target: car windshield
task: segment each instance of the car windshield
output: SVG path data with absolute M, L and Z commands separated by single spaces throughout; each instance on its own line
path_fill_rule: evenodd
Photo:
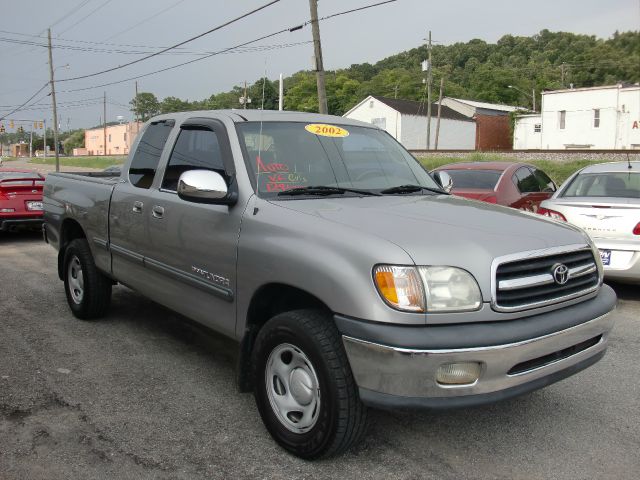
M 453 189 L 484 189 L 493 190 L 502 174 L 502 171 L 496 170 L 468 170 L 452 169 L 450 170 L 444 169 L 451 177 L 453 181 Z
M 42 176 L 35 172 L 4 172 L 0 171 L 0 180 L 15 179 L 30 179 L 43 180 Z
M 412 185 L 418 188 L 402 190 L 408 194 L 435 194 L 419 187 L 441 190 L 439 186 L 409 153 L 387 134 L 379 129 L 345 125 L 309 124 L 294 122 L 248 122 L 237 125 L 239 137 L 246 154 L 247 160 L 258 194 L 264 197 L 274 197 L 289 190 L 306 188 L 309 194 L 318 193 L 317 189 L 312 190 L 307 187 L 336 187 L 333 192 L 322 192 L 328 194 L 340 194 L 359 195 L 355 190 L 378 192 L 394 187 Z M 339 192 L 339 188 L 352 190 Z M 305 195 L 294 195 L 299 199 Z
M 631 198 L 640 198 L 640 173 L 632 172 L 604 172 L 602 173 L 585 173 L 577 175 L 568 186 L 562 195 L 564 197 L 608 197 Z

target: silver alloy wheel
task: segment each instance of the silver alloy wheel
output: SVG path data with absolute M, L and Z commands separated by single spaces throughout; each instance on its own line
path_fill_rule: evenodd
M 283 343 L 274 348 L 268 358 L 265 370 L 265 383 L 270 404 L 279 421 L 289 430 L 295 433 L 304 433 L 310 430 L 315 424 L 318 418 L 320 409 L 320 388 L 318 378 L 313 366 L 304 352 L 294 345 L 287 343 Z
M 71 296 L 74 302 L 79 305 L 82 302 L 84 293 L 84 282 L 82 266 L 78 257 L 74 255 L 69 263 L 67 275 L 67 279 Z

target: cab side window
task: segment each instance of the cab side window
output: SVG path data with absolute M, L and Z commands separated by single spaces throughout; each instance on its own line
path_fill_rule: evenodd
M 133 157 L 129 170 L 129 180 L 135 187 L 147 189 L 150 188 L 154 178 L 158 163 L 168 137 L 174 125 L 174 121 L 170 120 L 163 120 L 165 121 L 155 122 L 148 126 L 139 142 Z
M 226 175 L 220 145 L 216 133 L 208 129 L 196 128 L 191 128 L 187 129 L 183 128 L 180 132 L 170 157 L 162 184 L 162 189 L 176 192 L 180 175 L 186 171 L 197 169 L 216 171 L 226 178 Z
M 513 177 L 514 182 L 521 193 L 541 192 L 540 184 L 531 171 L 527 168 L 521 166 L 515 173 Z

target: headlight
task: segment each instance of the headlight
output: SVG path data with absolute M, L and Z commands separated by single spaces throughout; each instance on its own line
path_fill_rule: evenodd
M 376 286 L 381 296 L 389 305 L 398 310 L 418 313 L 425 312 L 455 312 L 476 310 L 480 308 L 482 301 L 479 288 L 473 276 L 466 271 L 458 268 L 445 266 L 427 266 L 419 267 L 380 265 L 374 268 L 373 274 Z
M 429 266 L 427 267 L 419 267 L 419 271 L 425 285 L 427 305 L 427 311 L 436 312 L 470 311 L 479 309 L 482 302 L 479 288 L 473 276 L 465 270 L 453 267 L 443 266 Z

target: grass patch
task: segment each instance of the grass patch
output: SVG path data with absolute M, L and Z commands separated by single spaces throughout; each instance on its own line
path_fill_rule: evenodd
M 418 157 L 418 159 L 425 168 L 430 171 L 443 165 L 451 163 L 486 161 L 495 161 L 520 162 L 534 165 L 546 173 L 559 185 L 563 183 L 568 177 L 576 171 L 586 166 L 604 162 L 607 160 L 599 160 L 595 161 L 583 159 L 559 162 L 547 160 L 520 160 L 503 156 L 475 152 L 463 157 L 449 157 L 443 156 Z
M 127 156 L 84 156 L 82 157 L 59 157 L 60 165 L 71 167 L 82 167 L 102 169 L 112 165 L 122 165 Z M 30 159 L 30 163 L 37 164 L 55 165 L 55 157 L 48 157 L 46 158 L 40 157 Z

